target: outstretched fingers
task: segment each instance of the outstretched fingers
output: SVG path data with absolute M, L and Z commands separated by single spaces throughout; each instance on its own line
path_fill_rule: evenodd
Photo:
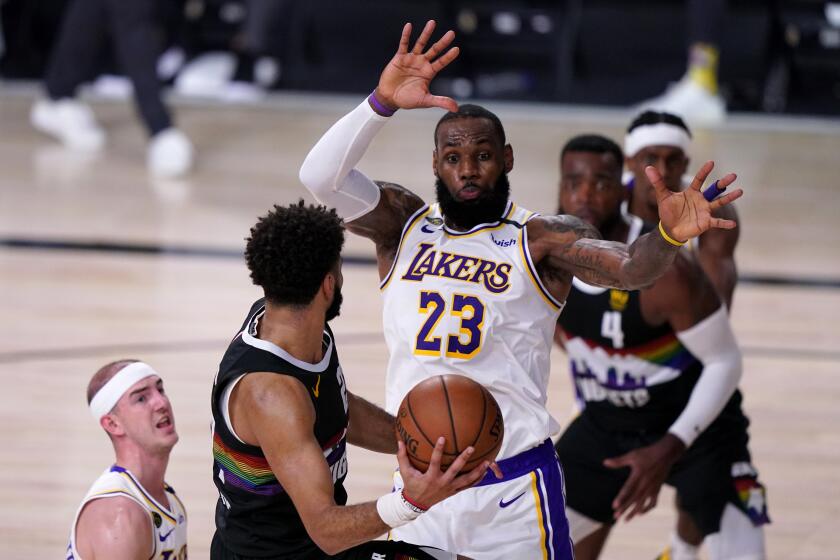
M 705 163 L 698 171 L 692 180 L 689 188 L 699 191 L 714 167 L 714 162 L 710 160 Z M 728 182 L 730 183 L 722 184 L 719 180 L 719 187 L 725 187 L 734 180 L 734 178 Z
M 424 57 L 429 61 L 433 60 L 451 44 L 455 37 L 455 31 L 449 30 L 424 53 Z
M 451 49 L 435 60 L 431 62 L 431 66 L 434 72 L 438 73 L 444 68 L 457 58 L 460 52 L 459 47 L 452 47 Z
M 710 210 L 715 210 L 721 207 L 729 204 L 741 197 L 743 194 L 743 189 L 737 189 L 720 197 L 719 197 L 713 201 L 710 205 Z
M 711 228 L 722 229 L 733 229 L 737 227 L 737 223 L 735 221 L 731 220 L 716 218 L 711 218 L 709 224 Z
M 652 166 L 647 166 L 644 171 L 649 180 L 654 188 L 656 198 L 658 203 L 671 194 L 664 182 L 664 179 L 656 168 Z
M 412 29 L 412 23 L 406 23 L 403 28 L 399 44 L 397 54 L 407 54 L 410 37 Z
M 458 112 L 458 103 L 451 98 L 444 96 L 435 96 L 429 94 L 425 99 L 424 106 L 431 107 L 438 107 L 451 112 Z
M 412 54 L 416 54 L 418 55 L 422 54 L 435 28 L 436 24 L 435 20 L 429 20 L 424 27 L 412 50 Z
M 737 175 L 734 173 L 729 173 L 717 181 L 717 187 L 719 191 L 723 191 L 737 179 Z

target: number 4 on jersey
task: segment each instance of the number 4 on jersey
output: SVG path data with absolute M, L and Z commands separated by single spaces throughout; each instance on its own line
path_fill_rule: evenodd
M 622 328 L 622 316 L 621 312 L 615 311 L 607 311 L 603 314 L 601 329 L 601 336 L 612 340 L 612 346 L 615 348 L 623 348 L 624 344 L 624 334 Z

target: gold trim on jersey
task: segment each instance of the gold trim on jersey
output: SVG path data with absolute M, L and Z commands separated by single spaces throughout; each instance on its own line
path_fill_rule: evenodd
M 404 241 L 414 227 L 420 220 L 428 215 L 432 208 L 429 206 L 424 206 L 417 210 L 414 216 L 410 217 L 403 229 L 391 268 L 386 276 L 380 283 L 380 291 L 384 290 L 388 285 L 394 274 L 400 256 Z
M 526 229 L 528 220 L 536 214 L 532 212 L 525 219 L 525 225 L 521 228 L 520 235 L 520 254 L 524 262 L 525 268 L 532 283 L 542 298 L 550 307 L 556 311 L 562 311 L 564 304 L 557 302 L 544 286 L 539 278 L 538 273 L 532 265 L 530 254 L 527 248 L 527 236 Z
M 132 483 L 139 492 L 143 499 L 150 507 L 154 511 L 160 514 L 169 520 L 174 524 L 177 525 L 177 520 L 172 513 L 164 509 L 161 505 L 157 504 L 153 498 L 147 494 L 140 484 L 134 480 L 132 476 L 127 471 L 123 471 L 118 473 Z

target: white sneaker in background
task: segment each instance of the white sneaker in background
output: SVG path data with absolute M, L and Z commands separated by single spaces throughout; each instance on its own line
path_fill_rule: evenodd
M 639 109 L 649 109 L 671 113 L 681 116 L 693 125 L 710 125 L 722 123 L 726 116 L 725 102 L 721 96 L 710 93 L 709 91 L 688 78 L 685 77 L 678 82 L 670 86 L 663 95 L 646 101 L 640 104 Z
M 47 99 L 42 99 L 35 102 L 30 113 L 30 121 L 34 128 L 59 140 L 68 148 L 84 151 L 96 151 L 103 148 L 106 138 L 104 130 L 99 126 L 90 107 L 85 104 L 74 99 L 68 99 L 54 101 Z
M 134 93 L 134 88 L 132 83 L 129 78 L 123 76 L 104 74 L 98 77 L 90 86 L 91 91 L 96 95 L 100 97 L 111 99 L 127 100 L 131 98 Z
M 159 79 L 163 82 L 168 82 L 174 79 L 184 66 L 186 59 L 186 54 L 182 48 L 173 46 L 166 50 L 158 59 L 156 67 L 156 71 Z
M 176 128 L 169 128 L 160 132 L 151 138 L 148 148 L 147 159 L 147 166 L 153 175 L 163 178 L 172 178 L 181 176 L 192 170 L 194 151 L 192 144 L 185 134 Z
M 251 82 L 239 81 L 231 81 L 221 87 L 219 91 L 219 100 L 230 103 L 253 103 L 262 100 L 266 95 L 265 89 Z
M 187 96 L 211 98 L 218 98 L 220 90 L 228 83 L 233 75 L 235 66 L 235 59 L 232 53 L 224 52 L 210 52 L 202 54 L 184 65 L 176 76 L 174 86 L 176 92 L 181 95 Z

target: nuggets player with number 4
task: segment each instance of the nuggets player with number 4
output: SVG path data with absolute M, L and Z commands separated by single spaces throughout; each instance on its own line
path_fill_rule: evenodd
M 675 560 L 697 560 L 699 543 L 706 542 L 711 560 L 738 559 L 758 560 L 765 557 L 762 524 L 768 521 L 763 489 L 751 464 L 747 428 L 749 422 L 742 411 L 738 382 L 741 376 L 741 355 L 724 306 L 694 255 L 684 250 L 659 280 L 647 289 L 630 291 L 602 288 L 575 278 L 558 326 L 559 340 L 569 356 L 571 373 L 582 411 L 566 429 L 556 446 L 567 480 L 567 508 L 577 560 L 597 559 L 614 522 L 622 517 L 631 518 L 654 507 L 663 481 L 675 488 L 680 518 L 666 557 Z M 649 228 L 638 217 L 622 214 L 621 149 L 605 136 L 587 135 L 571 139 L 562 150 L 560 208 L 596 226 L 606 239 L 631 242 Z
M 186 510 L 174 491 L 164 480 L 171 450 L 178 440 L 172 409 L 159 375 L 147 364 L 134 360 L 120 360 L 105 365 L 96 372 L 88 384 L 87 399 L 91 413 L 108 435 L 115 449 L 116 461 L 92 485 L 78 509 L 71 530 L 66 560 L 128 559 L 137 560 L 187 560 L 187 527 Z
M 563 502 L 562 475 L 549 437 L 560 428 L 545 409 L 553 329 L 574 275 L 595 283 L 630 289 L 650 284 L 668 268 L 678 250 L 667 238 L 688 239 L 712 227 L 732 227 L 728 222 L 711 219 L 710 210 L 740 196 L 739 190 L 710 204 L 700 195 L 699 186 L 713 167 L 709 162 L 698 174 L 695 186 L 682 193 L 659 190 L 663 231 L 640 237 L 633 245 L 602 241 L 593 227 L 571 216 L 540 217 L 508 200 L 507 174 L 513 169 L 513 153 L 498 117 L 476 105 L 457 106 L 454 100 L 429 94 L 429 82 L 458 55 L 451 30 L 427 49 L 435 24 L 429 21 L 412 48 L 408 48 L 412 26 L 405 25 L 397 52 L 382 73 L 378 86 L 368 99 L 339 121 L 317 142 L 301 168 L 300 179 L 319 201 L 338 210 L 350 230 L 375 242 L 384 303 L 384 331 L 390 355 L 386 392 L 386 409 L 393 414 L 409 388 L 429 377 L 450 372 L 470 377 L 488 388 L 500 406 L 505 422 L 505 438 L 498 456 L 503 478 L 486 477 L 478 487 L 464 491 L 391 534 L 405 541 L 439 545 L 480 560 L 499 558 L 572 558 Z M 354 168 L 375 135 L 398 109 L 441 107 L 449 111 L 438 123 L 434 134 L 433 169 L 437 182 L 438 204 L 426 205 L 419 197 L 394 183 L 375 183 Z

